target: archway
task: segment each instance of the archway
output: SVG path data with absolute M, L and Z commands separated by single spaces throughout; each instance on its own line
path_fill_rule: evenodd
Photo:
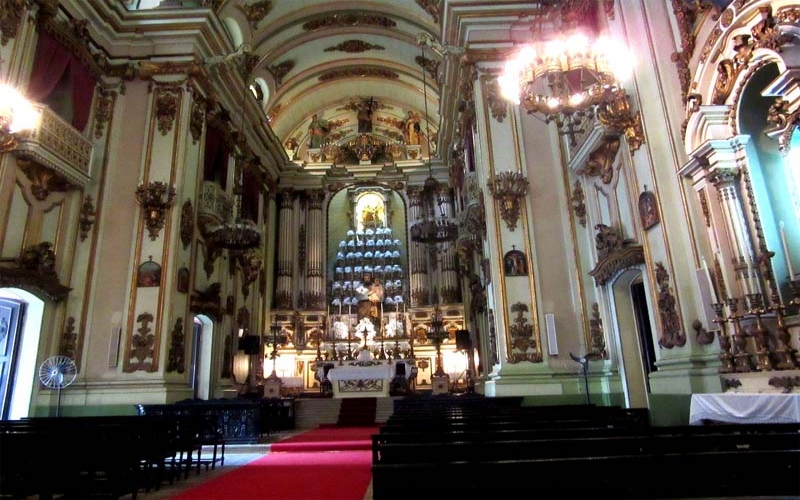
M 39 298 L 27 291 L 15 288 L 0 289 L 0 297 L 19 304 L 23 312 L 20 316 L 18 328 L 13 332 L 9 331 L 9 335 L 14 334 L 18 336 L 14 354 L 16 361 L 9 364 L 7 377 L 9 377 L 8 394 L 4 396 L 7 406 L 4 411 L 4 417 L 14 420 L 31 416 L 31 403 L 37 375 L 39 343 L 45 303 Z

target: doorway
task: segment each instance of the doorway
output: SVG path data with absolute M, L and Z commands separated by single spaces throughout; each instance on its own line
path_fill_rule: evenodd
M 199 315 L 194 317 L 193 321 L 192 334 L 190 380 L 194 398 L 206 400 L 210 399 L 212 392 L 212 370 L 213 348 L 213 323 L 207 316 Z
M 18 348 L 22 334 L 22 328 L 24 321 L 25 303 L 19 300 L 0 298 L 0 419 L 7 420 L 10 412 L 12 391 L 18 359 Z
M 0 300 L 3 310 L 2 314 L 8 324 L 6 336 L 2 341 L 4 345 L 3 355 L 0 361 L 3 379 L 2 400 L 2 419 L 15 420 L 31 416 L 31 405 L 39 363 L 37 359 L 45 302 L 29 292 L 16 288 L 1 288 L 0 293 Z
M 655 368 L 651 363 L 655 360 L 653 351 L 645 346 L 652 344 L 650 324 L 649 320 L 650 316 L 642 273 L 640 269 L 628 269 L 619 275 L 612 285 L 612 310 L 616 320 L 611 323 L 616 325 L 615 335 L 618 348 L 616 356 L 619 362 L 626 406 L 630 408 L 649 408 L 649 372 Z

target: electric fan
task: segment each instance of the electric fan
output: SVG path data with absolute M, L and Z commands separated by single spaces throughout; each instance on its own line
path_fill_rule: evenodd
M 57 418 L 59 413 L 61 398 L 61 390 L 69 385 L 76 379 L 77 369 L 73 360 L 65 356 L 53 356 L 45 360 L 39 367 L 39 379 L 44 386 L 50 389 L 58 389 L 58 395 L 56 413 Z

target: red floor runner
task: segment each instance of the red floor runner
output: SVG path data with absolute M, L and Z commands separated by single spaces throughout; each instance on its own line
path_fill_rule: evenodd
M 363 500 L 371 478 L 371 451 L 341 451 L 339 452 L 321 452 L 271 453 L 235 470 L 176 496 L 172 500 L 282 500 Z
M 371 436 L 379 432 L 377 427 L 321 427 L 280 441 L 269 446 L 272 452 L 289 452 L 363 450 L 371 450 Z
M 324 427 L 305 432 L 272 444 L 270 453 L 250 463 L 175 496 L 171 500 L 328 500 L 363 500 L 371 478 L 371 435 L 378 432 L 378 427 Z

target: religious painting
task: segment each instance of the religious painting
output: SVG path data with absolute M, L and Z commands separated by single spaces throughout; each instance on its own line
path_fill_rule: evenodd
M 180 293 L 188 293 L 189 287 L 189 283 L 190 273 L 189 268 L 183 267 L 178 270 L 177 279 L 177 291 Z
M 161 265 L 151 260 L 148 261 L 141 264 L 138 269 L 137 274 L 137 287 L 159 287 L 161 282 Z
M 506 253 L 503 260 L 505 273 L 506 276 L 527 276 L 528 272 L 527 259 L 525 254 L 512 246 L 512 250 Z
M 638 209 L 643 228 L 646 230 L 661 222 L 655 195 L 653 192 L 646 190 L 640 194 L 638 202 Z

